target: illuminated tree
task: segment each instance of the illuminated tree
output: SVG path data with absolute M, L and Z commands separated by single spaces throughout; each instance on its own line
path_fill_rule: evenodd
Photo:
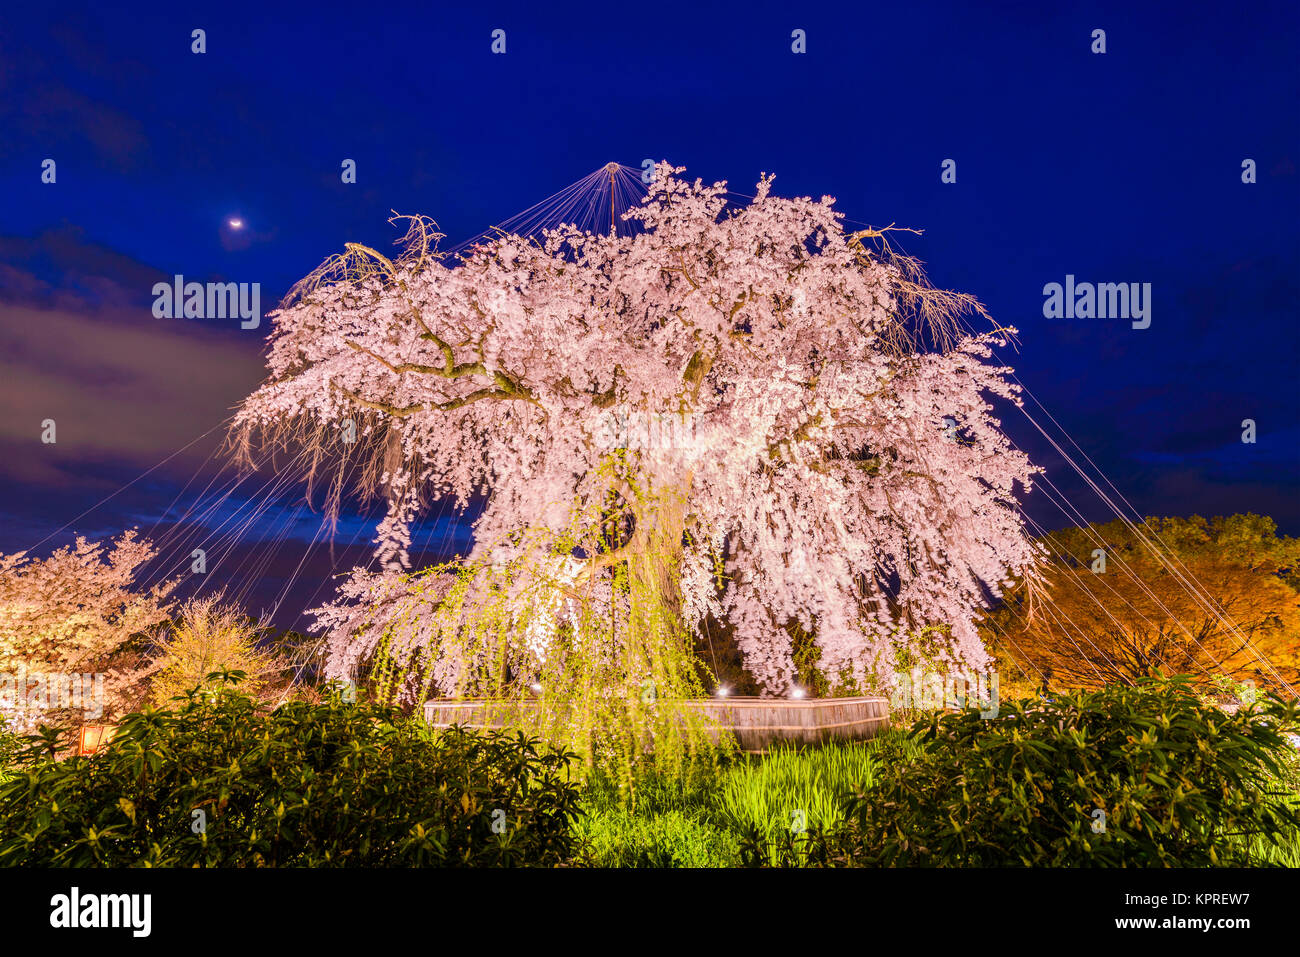
M 1147 518 L 1140 535 L 1122 520 L 1053 532 L 1042 540 L 1052 558 L 1043 575 L 1042 601 L 1032 601 L 1019 586 L 1008 589 L 1006 602 L 986 621 L 987 635 L 1030 673 L 1050 676 L 1053 684 L 1088 688 L 1111 682 L 1131 682 L 1159 671 L 1190 674 L 1203 681 L 1218 677 L 1249 678 L 1262 686 L 1294 685 L 1300 677 L 1300 591 L 1295 588 L 1300 567 L 1300 540 L 1276 535 L 1276 524 L 1269 518 L 1249 514 L 1215 518 Z
M 218 594 L 185 601 L 164 640 L 160 643 L 159 670 L 153 677 L 151 684 L 152 697 L 156 706 L 165 707 L 171 698 L 182 695 L 195 687 L 220 686 L 220 681 L 208 682 L 208 676 L 221 670 L 240 671 L 246 673 L 239 690 L 254 696 L 267 687 L 269 674 L 278 669 L 275 657 L 257 648 L 265 629 Z
M 390 502 L 378 543 L 383 572 L 358 571 L 320 618 L 338 674 L 376 657 L 417 667 L 396 680 L 405 693 L 480 694 L 530 686 L 646 688 L 663 697 L 691 691 L 690 638 L 709 616 L 731 626 L 749 669 L 770 694 L 788 690 L 795 674 L 788 625 L 815 634 L 822 670 L 864 681 L 891 673 L 895 649 L 915 630 L 938 621 L 952 626 L 952 656 L 980 666 L 986 659 L 975 626 L 976 609 L 1012 575 L 1027 573 L 1035 551 L 1023 532 L 1016 496 L 1034 470 L 1000 433 L 989 399 L 1017 401 L 1016 390 L 988 360 L 998 334 L 967 335 L 956 317 L 980 308 L 971 298 L 930 288 L 913 262 L 891 254 L 883 231 L 846 232 L 830 198 L 777 199 L 764 176 L 749 206 L 728 208 L 724 184 L 689 183 L 661 163 L 645 203 L 626 212 L 633 235 L 600 235 L 561 225 L 536 239 L 504 234 L 451 261 L 438 256 L 432 224 L 412 217 L 404 254 L 395 260 L 355 244 L 307 277 L 274 316 L 269 381 L 245 401 L 236 419 L 245 453 L 254 437 L 306 447 L 318 471 L 332 465 L 331 496 L 336 504 L 355 468 L 361 491 L 382 490 Z M 405 574 L 410 524 L 434 496 L 481 506 L 472 553 L 449 568 Z
M 157 554 L 155 548 L 128 530 L 109 545 L 77 538 L 75 545 L 58 549 L 45 559 L 30 559 L 25 552 L 0 555 L 0 672 L 15 680 L 21 675 L 66 676 L 104 672 L 105 711 L 111 715 L 133 704 L 144 679 L 157 668 L 137 655 L 119 655 L 132 640 L 150 635 L 168 619 L 169 605 L 165 599 L 176 583 L 168 581 L 147 589 L 138 589 L 136 580 L 141 568 Z M 10 715 L 11 725 L 27 727 L 50 716 L 26 708 Z

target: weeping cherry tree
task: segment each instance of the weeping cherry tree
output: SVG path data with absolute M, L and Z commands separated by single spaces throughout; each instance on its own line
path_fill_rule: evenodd
M 531 237 L 503 233 L 455 257 L 439 255 L 433 222 L 415 216 L 396 259 L 353 243 L 297 286 L 273 318 L 268 381 L 241 405 L 235 436 L 244 455 L 266 444 L 306 449 L 334 508 L 344 494 L 380 493 L 388 500 L 376 545 L 381 571 L 356 570 L 317 619 L 336 676 L 368 668 L 391 694 L 416 701 L 427 695 L 538 699 L 552 727 L 590 755 L 619 742 L 669 751 L 690 747 L 690 721 L 664 719 L 672 703 L 704 692 L 693 641 L 708 621 L 726 626 L 764 693 L 785 694 L 794 684 L 793 625 L 814 638 L 823 671 L 884 689 L 900 652 L 922 631 L 942 625 L 948 660 L 982 668 L 988 660 L 975 628 L 981 611 L 1010 578 L 1032 573 L 1036 553 L 1024 530 L 1016 497 L 1036 471 L 1002 434 L 990 401 L 1019 399 L 990 351 L 1012 330 L 967 333 L 962 314 L 984 314 L 972 297 L 931 288 L 914 262 L 891 252 L 884 230 L 848 232 L 831 198 L 778 199 L 764 175 L 752 203 L 731 207 L 724 186 L 680 179 L 681 169 L 660 163 L 645 201 L 624 213 L 631 235 L 560 226 Z M 456 563 L 408 570 L 411 526 L 430 501 L 449 500 L 473 513 L 474 548 Z

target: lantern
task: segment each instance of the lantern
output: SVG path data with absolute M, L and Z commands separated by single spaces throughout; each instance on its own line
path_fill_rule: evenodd
M 81 756 L 87 756 L 92 755 L 107 745 L 113 738 L 117 730 L 115 726 L 101 725 L 84 725 L 80 730 L 79 744 L 77 753 Z

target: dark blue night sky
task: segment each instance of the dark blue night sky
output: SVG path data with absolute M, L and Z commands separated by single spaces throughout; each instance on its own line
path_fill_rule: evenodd
M 1018 349 L 1003 354 L 1033 396 L 1027 408 L 1059 440 L 1067 433 L 1141 515 L 1268 513 L 1287 534 L 1299 534 L 1297 405 L 1300 184 L 1300 14 L 1295 3 L 1228 5 L 1036 4 L 401 4 L 174 3 L 7 5 L 0 22 L 0 551 L 47 550 L 77 532 L 98 537 L 137 524 L 184 556 L 195 529 L 174 524 L 206 487 L 220 488 L 218 426 L 260 378 L 264 328 L 241 332 L 236 321 L 153 318 L 152 284 L 166 277 L 260 283 L 266 311 L 303 275 L 350 240 L 384 249 L 397 238 L 388 211 L 431 214 L 454 243 L 526 208 L 606 163 L 666 159 L 745 194 L 765 170 L 784 195 L 833 195 L 851 220 L 924 229 L 901 242 L 939 285 L 976 294 L 999 322 L 1019 328 Z M 360 555 L 375 513 L 347 514 L 331 538 L 294 488 L 254 515 L 268 472 L 250 479 L 202 519 L 204 540 L 224 542 L 230 587 L 287 624 Z M 1044 319 L 1043 286 L 1069 276 L 1088 282 L 1151 283 L 1151 328 L 1136 330 L 1124 319 Z M 1044 528 L 1112 516 L 1021 413 L 1006 408 L 1003 425 L 1079 513 L 1071 516 L 1039 493 L 1026 506 Z M 428 524 L 421 543 L 436 552 L 464 539 L 446 520 Z M 339 181 L 343 158 L 357 161 L 357 184 Z M 791 53 L 791 30 L 806 30 L 807 54 Z M 58 422 L 57 444 L 39 441 L 45 418 Z M 207 53 L 191 54 L 192 29 L 206 30 Z M 943 160 L 956 160 L 957 183 L 939 181 Z M 490 52 L 495 28 L 506 30 L 507 54 Z M 1241 421 L 1257 422 L 1258 442 L 1243 444 Z M 1106 30 L 1106 54 L 1089 51 L 1096 28 Z M 55 184 L 40 181 L 45 158 L 57 161 Z M 1256 161 L 1257 183 L 1242 183 L 1244 159 Z

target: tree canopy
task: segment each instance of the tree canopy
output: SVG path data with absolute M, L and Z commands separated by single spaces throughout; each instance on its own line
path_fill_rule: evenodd
M 1120 520 L 1054 532 L 1041 539 L 1050 557 L 1044 576 L 1046 602 L 1036 602 L 1016 586 L 983 626 L 988 636 L 1029 672 L 1073 687 L 1097 687 L 1108 682 L 1131 683 L 1156 672 L 1189 674 L 1201 679 L 1230 676 L 1271 686 L 1294 685 L 1300 677 L 1300 540 L 1278 535 L 1273 519 L 1251 513 L 1223 517 L 1148 517 L 1143 528 Z
M 140 655 L 120 655 L 134 638 L 153 635 L 168 619 L 171 605 L 166 599 L 177 583 L 168 580 L 143 589 L 137 581 L 142 568 L 156 555 L 155 547 L 130 529 L 111 543 L 93 542 L 78 536 L 74 545 L 56 549 L 47 559 L 33 559 L 25 552 L 0 554 L 0 675 L 22 679 L 25 674 L 38 675 L 47 683 L 55 676 L 66 682 L 69 676 L 100 671 L 105 675 L 105 709 L 112 714 L 133 703 L 140 682 L 157 668 Z M 14 727 L 29 728 L 51 716 L 44 707 L 34 709 L 21 703 L 6 716 Z M 47 710 L 58 711 L 57 701 Z M 47 696 L 56 689 L 45 687 Z
M 990 399 L 1019 400 L 1003 369 L 987 360 L 1007 329 L 968 335 L 956 318 L 979 307 L 972 298 L 931 288 L 913 261 L 889 254 L 883 231 L 847 232 L 831 197 L 778 199 L 765 175 L 748 206 L 728 206 L 725 184 L 690 183 L 661 163 L 645 201 L 624 215 L 639 227 L 630 235 L 601 235 L 562 225 L 535 238 L 503 234 L 454 258 L 439 256 L 433 223 L 412 217 L 404 251 L 396 260 L 355 244 L 307 277 L 273 317 L 268 380 L 238 411 L 236 437 L 251 455 L 257 439 L 306 446 L 334 496 L 381 489 L 390 504 L 377 541 L 383 572 L 358 571 L 319 619 L 340 674 L 378 652 L 421 663 L 424 680 L 446 693 L 481 692 L 484 674 L 527 683 L 556 660 L 608 658 L 625 680 L 673 682 L 644 657 L 649 641 L 675 641 L 712 616 L 732 627 L 748 667 L 768 693 L 788 691 L 795 673 L 788 624 L 815 634 L 823 670 L 863 677 L 892 674 L 894 649 L 911 631 L 940 621 L 952 627 L 952 656 L 980 666 L 986 661 L 975 624 L 978 609 L 1013 576 L 1030 574 L 1034 553 L 1016 502 L 1035 470 L 1001 433 Z M 482 504 L 468 557 L 432 575 L 404 572 L 412 522 L 434 496 Z

